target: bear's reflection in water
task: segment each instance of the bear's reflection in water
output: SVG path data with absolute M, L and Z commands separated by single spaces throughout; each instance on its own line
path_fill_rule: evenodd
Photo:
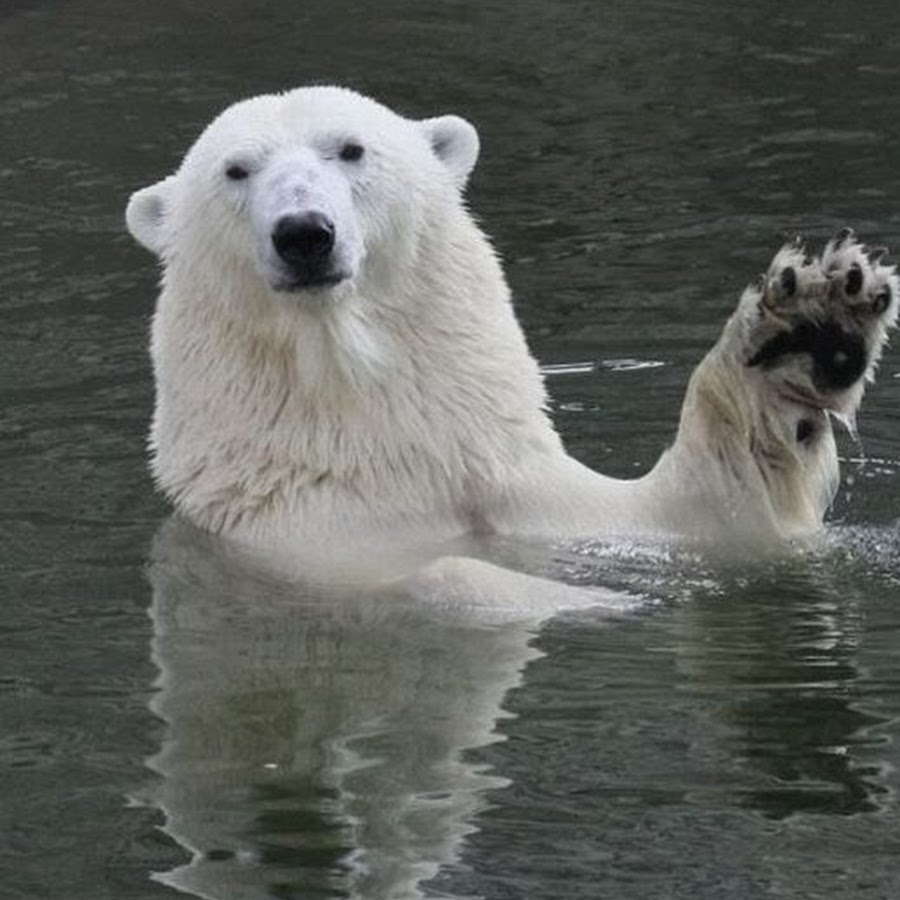
M 166 816 L 165 831 L 192 855 L 189 862 L 153 878 L 188 893 L 217 900 L 237 898 L 339 896 L 396 900 L 423 896 L 417 886 L 455 858 L 488 789 L 505 782 L 465 758 L 465 751 L 495 741 L 505 694 L 519 682 L 524 665 L 540 654 L 529 645 L 535 622 L 480 624 L 447 608 L 415 602 L 401 595 L 303 590 L 236 558 L 230 547 L 174 519 L 158 534 L 151 571 L 153 587 L 154 658 L 160 672 L 153 710 L 167 725 L 161 750 L 149 763 L 161 777 L 153 795 Z

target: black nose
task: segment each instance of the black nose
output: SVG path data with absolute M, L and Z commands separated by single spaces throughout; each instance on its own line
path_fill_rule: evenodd
M 306 214 L 285 216 L 278 220 L 272 233 L 272 241 L 276 252 L 282 260 L 292 266 L 308 268 L 317 266 L 325 261 L 334 247 L 335 235 L 334 224 L 323 213 L 310 212 Z

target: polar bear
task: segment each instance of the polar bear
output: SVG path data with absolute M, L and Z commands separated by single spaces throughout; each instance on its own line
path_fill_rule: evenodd
M 845 230 L 816 257 L 796 242 L 782 248 L 759 281 L 746 289 L 719 340 L 690 380 L 676 438 L 650 473 L 631 481 L 596 474 L 567 454 L 548 414 L 544 381 L 513 312 L 508 285 L 495 251 L 468 211 L 462 194 L 480 150 L 476 129 L 457 115 L 412 120 L 346 88 L 318 86 L 247 99 L 228 108 L 204 130 L 174 175 L 132 194 L 125 217 L 133 237 L 160 257 L 164 275 L 151 335 L 157 394 L 151 439 L 154 478 L 180 514 L 202 527 L 246 544 L 338 559 L 337 547 L 363 548 L 379 564 L 413 547 L 430 559 L 485 535 L 542 540 L 626 535 L 774 541 L 805 537 L 819 530 L 839 481 L 831 418 L 852 420 L 897 314 L 898 276 Z

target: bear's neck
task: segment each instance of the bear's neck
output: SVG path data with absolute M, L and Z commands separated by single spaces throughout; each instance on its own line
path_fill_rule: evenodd
M 523 454 L 560 452 L 559 440 L 546 415 L 543 382 L 513 314 L 506 285 L 494 255 L 482 238 L 460 247 L 459 234 L 450 246 L 420 247 L 416 257 L 430 261 L 392 278 L 371 274 L 325 298 L 263 295 L 251 273 L 231 280 L 242 292 L 208 297 L 200 285 L 187 304 L 176 279 L 168 279 L 153 327 L 158 400 L 153 430 L 154 471 L 162 487 L 187 516 L 211 530 L 254 530 L 261 521 L 302 533 L 307 524 L 321 533 L 346 528 L 347 510 L 357 509 L 357 519 L 430 521 L 445 517 L 449 529 L 471 527 L 474 497 L 486 499 L 505 484 L 521 466 Z M 342 511 L 331 522 L 329 509 Z

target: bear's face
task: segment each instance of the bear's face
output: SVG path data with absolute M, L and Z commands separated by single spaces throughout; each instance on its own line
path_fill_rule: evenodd
M 131 196 L 126 216 L 130 232 L 169 266 L 182 259 L 191 267 L 213 267 L 210 278 L 221 278 L 228 267 L 243 266 L 275 292 L 323 291 L 354 280 L 383 253 L 394 270 L 413 249 L 424 222 L 433 219 L 435 209 L 460 204 L 459 194 L 478 156 L 478 137 L 472 125 L 454 115 L 419 121 L 408 120 L 369 99 L 346 89 L 319 87 L 259 97 L 231 106 L 204 131 L 174 175 Z

